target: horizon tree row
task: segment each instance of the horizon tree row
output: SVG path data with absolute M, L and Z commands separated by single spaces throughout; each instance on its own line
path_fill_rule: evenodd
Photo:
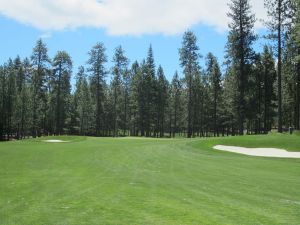
M 252 12 L 249 0 L 231 0 L 229 15 L 230 20 L 226 51 L 225 70 L 223 75 L 217 58 L 210 52 L 205 58 L 205 69 L 200 66 L 201 55 L 195 34 L 191 31 L 185 31 L 179 53 L 180 64 L 183 70 L 182 77 L 176 71 L 171 81 L 167 80 L 162 67 L 155 64 L 152 46 L 150 45 L 146 58 L 140 62 L 130 63 L 121 45 L 115 49 L 112 68 L 105 67 L 108 60 L 105 46 L 98 42 L 88 53 L 87 65 L 79 67 L 75 76 L 76 82 L 73 89 L 71 83 L 73 68 L 71 56 L 66 51 L 58 51 L 51 60 L 46 45 L 41 39 L 37 41 L 30 58 L 21 59 L 18 55 L 14 60 L 10 59 L 0 67 L 0 139 L 20 139 L 33 136 L 71 134 L 98 136 L 120 136 L 173 137 L 178 136 L 195 137 L 251 134 L 267 133 L 275 127 L 280 132 L 289 127 L 300 128 L 300 47 L 299 2 L 288 0 L 264 0 L 270 20 L 265 22 L 270 31 L 266 38 L 266 44 L 260 52 L 255 52 L 253 46 L 258 38 L 254 31 L 255 16 Z M 109 74 L 112 81 L 107 82 Z

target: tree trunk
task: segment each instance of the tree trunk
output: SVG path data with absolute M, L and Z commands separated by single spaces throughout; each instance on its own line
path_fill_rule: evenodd
M 192 137 L 192 120 L 191 116 L 192 112 L 192 75 L 190 71 L 189 76 L 189 83 L 188 87 L 189 85 L 189 93 L 188 110 L 188 132 L 187 137 L 190 138 Z
M 300 130 L 300 60 L 298 60 L 297 65 L 297 73 L 296 90 L 296 107 L 295 124 L 295 128 L 298 130 Z M 300 48 L 298 48 L 298 54 L 300 57 Z
M 244 131 L 244 113 L 245 107 L 244 98 L 245 76 L 244 72 L 245 72 L 244 68 L 245 64 L 244 48 L 243 43 L 244 45 L 244 34 L 242 17 L 240 16 L 240 39 L 240 54 L 241 52 L 240 59 L 240 63 L 239 89 L 240 93 L 239 94 L 239 104 L 238 108 L 239 120 L 239 135 L 243 135 Z M 242 14 L 242 9 L 240 9 L 240 14 Z
M 282 52 L 281 43 L 281 20 L 282 14 L 281 10 L 282 6 L 281 7 L 282 1 L 280 0 L 278 2 L 278 132 L 281 133 L 282 133 L 282 83 L 281 85 L 282 81 L 282 55 L 281 50 Z

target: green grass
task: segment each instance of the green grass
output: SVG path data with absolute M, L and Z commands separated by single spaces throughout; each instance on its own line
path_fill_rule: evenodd
M 266 136 L 233 137 L 206 139 L 180 139 L 110 138 L 59 137 L 0 143 L 0 224 L 11 225 L 75 225 L 122 224 L 179 224 L 273 224 L 300 224 L 300 159 L 282 159 L 253 157 L 213 150 L 212 145 L 221 144 L 255 147 L 278 147 L 293 151 L 300 150 L 300 137 L 296 135 L 283 135 L 275 134 Z M 69 140 L 69 143 L 44 143 L 43 139 L 54 139 Z
M 300 137 L 299 133 L 295 133 L 294 135 L 287 134 L 283 134 L 275 133 L 276 134 L 268 135 L 258 135 L 250 136 L 234 137 L 216 138 L 206 141 L 206 146 L 212 147 L 213 146 L 217 144 L 222 145 L 239 146 L 256 148 L 257 147 L 271 147 L 284 149 L 288 151 L 300 151 Z M 199 147 L 201 147 L 202 143 L 200 143 Z

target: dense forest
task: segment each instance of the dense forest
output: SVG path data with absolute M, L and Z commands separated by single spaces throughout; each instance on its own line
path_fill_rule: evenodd
M 264 21 L 269 34 L 262 37 L 266 44 L 260 51 L 255 51 L 253 46 L 258 39 L 254 26 L 256 19 L 251 7 L 249 0 L 231 0 L 228 16 L 230 20 L 225 62 L 220 63 L 212 53 L 202 58 L 195 34 L 191 31 L 184 32 L 179 58 L 183 73 L 175 72 L 172 80 L 167 80 L 162 67 L 155 62 L 153 49 L 150 44 L 147 57 L 140 62 L 135 61 L 131 65 L 122 46 L 116 47 L 113 59 L 107 59 L 105 46 L 101 43 L 95 44 L 87 54 L 87 64 L 81 67 L 73 74 L 72 57 L 66 51 L 58 51 L 53 58 L 49 57 L 46 44 L 42 40 L 38 40 L 29 58 L 22 59 L 18 57 L 9 60 L 0 66 L 0 139 L 4 140 L 53 135 L 72 134 L 98 136 L 130 136 L 163 137 L 187 136 L 185 137 L 254 134 L 268 133 L 272 128 L 282 132 L 291 127 L 300 130 L 300 15 L 297 9 L 300 4 L 292 0 L 265 0 L 265 6 L 268 11 L 268 21 Z M 113 60 L 113 68 L 105 67 L 108 60 Z M 205 69 L 200 66 L 201 60 L 205 60 Z

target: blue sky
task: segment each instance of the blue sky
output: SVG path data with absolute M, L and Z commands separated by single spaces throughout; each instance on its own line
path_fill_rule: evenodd
M 85 65 L 88 58 L 87 53 L 96 42 L 103 42 L 107 49 L 107 53 L 109 61 L 107 65 L 108 70 L 112 65 L 111 61 L 114 49 L 121 44 L 131 62 L 136 60 L 140 61 L 145 58 L 150 44 L 152 44 L 157 67 L 161 63 L 168 79 L 171 79 L 176 69 L 180 72 L 178 49 L 180 48 L 183 32 L 187 29 L 192 30 L 197 36 L 200 49 L 200 53 L 204 56 L 201 60 L 201 65 L 204 65 L 204 57 L 209 51 L 218 57 L 220 63 L 223 63 L 224 49 L 227 39 L 227 31 L 226 4 L 220 8 L 215 10 L 216 13 L 212 19 L 205 21 L 210 16 L 190 19 L 187 17 L 174 18 L 174 21 L 167 18 L 162 17 L 158 20 L 149 15 L 145 12 L 146 19 L 137 22 L 131 14 L 127 21 L 124 25 L 124 21 L 127 17 L 114 20 L 109 20 L 110 14 L 106 15 L 101 18 L 95 16 L 94 20 L 109 21 L 102 24 L 94 24 L 87 20 L 85 22 L 87 15 L 79 15 L 73 16 L 74 12 L 67 12 L 67 16 L 58 14 L 53 14 L 48 8 L 59 7 L 61 5 L 51 5 L 51 1 L 43 0 L 35 0 L 35 4 L 38 2 L 42 3 L 39 11 L 45 10 L 44 14 L 49 15 L 46 19 L 40 14 L 33 9 L 28 13 L 23 7 L 18 8 L 22 3 L 15 0 L 11 0 L 12 4 L 4 4 L 0 2 L 0 25 L 1 29 L 0 42 L 0 63 L 6 62 L 9 57 L 13 58 L 19 55 L 23 58 L 29 57 L 38 38 L 43 38 L 48 47 L 50 57 L 53 57 L 58 50 L 65 50 L 70 54 L 73 60 L 74 69 L 73 70 L 76 74 L 78 66 Z M 203 0 L 188 0 L 186 4 L 191 4 L 190 10 Z M 107 0 L 107 2 L 112 2 L 116 5 L 120 5 L 119 0 Z M 151 1 L 139 0 L 147 6 Z M 84 0 L 93 4 L 99 4 L 94 2 L 97 0 Z M 207 5 L 207 10 L 212 10 L 213 5 Z M 166 12 L 166 7 L 163 7 L 162 12 L 169 13 L 169 8 Z M 256 48 L 259 49 L 262 41 L 256 44 Z M 137 6 L 133 5 L 127 10 L 132 10 Z M 85 10 L 91 13 L 94 10 L 89 8 Z M 257 24 L 257 31 L 261 30 L 261 26 Z M 188 22 L 184 23 L 180 22 L 183 18 Z M 177 8 L 174 8 L 171 13 L 176 12 Z M 73 0 L 79 4 L 81 0 Z M 24 1 L 30 4 L 32 0 Z M 220 0 L 212 0 L 212 2 L 217 2 Z M 75 6 L 73 10 L 76 12 L 77 8 Z M 129 3 L 134 0 L 128 0 Z M 264 15 L 260 12 L 261 17 Z

